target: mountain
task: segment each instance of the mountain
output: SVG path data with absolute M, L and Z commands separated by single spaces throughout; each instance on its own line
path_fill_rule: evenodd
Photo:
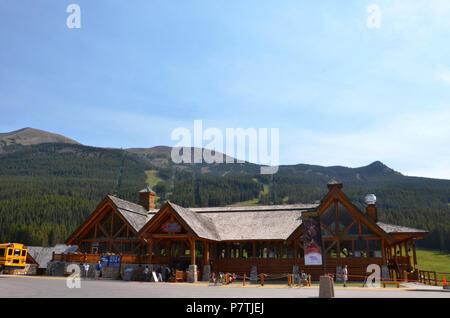
M 0 153 L 5 146 L 14 145 L 21 145 L 23 146 L 40 144 L 45 143 L 57 143 L 80 144 L 76 141 L 58 134 L 48 132 L 32 128 L 24 128 L 18 130 L 6 133 L 0 133 Z
M 0 241 L 19 241 L 31 245 L 53 245 L 61 242 L 84 221 L 106 194 L 113 194 L 127 200 L 137 202 L 138 198 L 137 192 L 147 184 L 157 193 L 159 207 L 167 200 L 186 206 L 210 206 L 303 203 L 318 202 L 327 191 L 326 184 L 331 178 L 339 178 L 344 184 L 344 190 L 356 205 L 364 210 L 364 196 L 369 193 L 376 193 L 380 221 L 430 230 L 430 234 L 418 243 L 422 247 L 446 250 L 450 249 L 445 240 L 450 236 L 450 180 L 446 180 L 405 176 L 378 161 L 362 167 L 353 168 L 340 166 L 327 167 L 303 164 L 280 166 L 278 173 L 272 176 L 260 174 L 260 166 L 249 162 L 229 164 L 174 164 L 171 159 L 172 148 L 165 146 L 123 149 L 103 148 L 86 146 L 66 137 L 31 128 L 26 128 L 14 132 L 0 134 L 1 149 L 0 156 Z

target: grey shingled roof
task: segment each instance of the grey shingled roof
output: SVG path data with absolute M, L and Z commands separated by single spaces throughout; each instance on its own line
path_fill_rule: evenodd
M 428 233 L 428 231 L 420 229 L 411 228 L 403 226 L 396 225 L 383 223 L 381 222 L 377 222 L 377 225 L 381 228 L 386 232 L 390 234 L 401 233 Z
M 31 246 L 27 247 L 28 252 L 35 261 L 39 264 L 39 268 L 47 268 L 47 264 L 52 260 L 52 253 L 54 252 L 58 254 L 67 254 L 72 253 L 78 250 L 78 246 L 74 245 L 57 244 L 57 245 L 53 247 Z
M 149 221 L 158 210 L 154 209 L 148 211 L 142 206 L 116 197 L 111 195 L 108 196 L 117 208 L 117 211 L 122 214 L 122 215 L 133 228 L 137 232 Z
M 188 226 L 200 237 L 212 240 L 220 240 L 217 230 L 215 225 L 209 217 L 195 212 L 190 209 L 179 206 L 173 203 L 169 202 L 168 204 L 174 209 Z
M 294 211 L 289 210 L 287 211 L 278 211 L 275 213 L 271 211 L 232 212 L 226 213 L 207 213 L 208 217 L 212 219 L 218 230 L 219 237 L 223 240 L 246 240 L 269 239 L 275 240 L 279 239 L 284 240 L 288 238 L 301 224 L 301 210 Z
M 199 215 L 210 223 L 210 227 L 211 231 L 215 229 L 217 240 L 246 240 L 269 239 L 276 239 L 285 240 L 301 225 L 301 212 L 314 209 L 319 205 L 315 204 L 293 204 L 291 205 L 250 206 L 222 207 L 188 208 L 184 210 L 190 210 L 192 214 Z

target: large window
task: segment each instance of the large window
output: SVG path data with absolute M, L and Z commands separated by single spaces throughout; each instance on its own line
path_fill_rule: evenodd
M 369 246 L 369 257 L 380 258 L 382 257 L 382 245 L 381 240 L 368 240 Z

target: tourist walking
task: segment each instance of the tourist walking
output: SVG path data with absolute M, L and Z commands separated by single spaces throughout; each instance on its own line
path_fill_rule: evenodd
M 345 288 L 346 286 L 346 285 L 348 278 L 348 269 L 346 264 L 343 269 L 344 286 Z
M 98 261 L 96 265 L 96 269 L 95 267 L 96 273 L 96 278 L 99 279 L 102 277 L 102 268 L 101 261 Z

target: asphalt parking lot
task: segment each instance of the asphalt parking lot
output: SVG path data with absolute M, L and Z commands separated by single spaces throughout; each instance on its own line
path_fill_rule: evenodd
M 68 288 L 65 277 L 24 277 L 0 275 L 0 298 L 18 298 L 22 297 L 31 298 L 113 298 L 117 297 L 134 298 L 268 298 L 313 298 L 318 297 L 319 291 L 318 286 L 298 288 L 292 288 L 282 285 L 267 285 L 263 287 L 256 285 L 248 285 L 244 287 L 240 284 L 236 284 L 229 286 L 210 286 L 205 283 L 192 284 L 186 283 L 164 283 L 130 282 L 115 280 L 80 280 L 80 288 Z M 450 298 L 450 292 L 446 292 L 436 289 L 424 289 L 424 290 L 386 288 L 374 289 L 354 287 L 335 287 L 335 298 Z

